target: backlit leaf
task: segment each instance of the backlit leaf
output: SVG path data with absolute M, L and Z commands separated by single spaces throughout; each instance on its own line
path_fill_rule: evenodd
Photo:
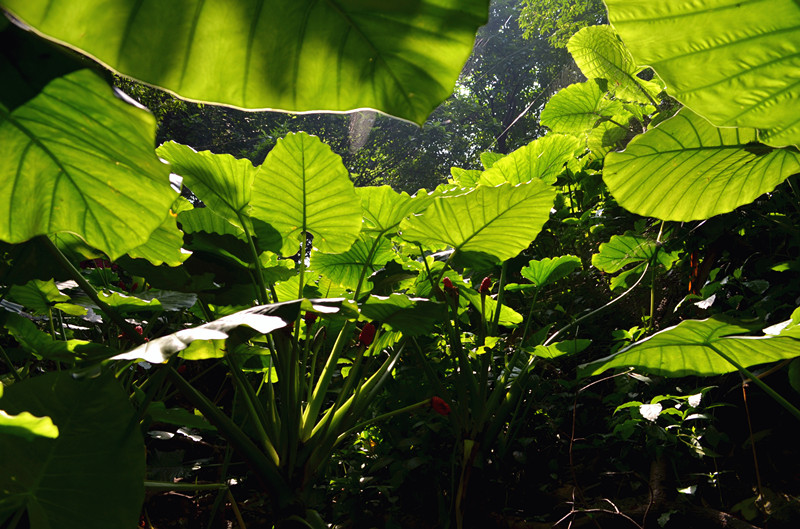
M 556 93 L 547 103 L 541 113 L 540 118 L 541 124 L 548 127 L 554 132 L 578 134 L 592 129 L 601 117 L 611 117 L 622 109 L 622 103 L 604 98 L 606 91 L 601 88 L 599 82 L 593 78 L 586 82 L 573 84 Z
M 550 134 L 532 142 L 527 145 L 496 161 L 491 167 L 482 174 L 479 183 L 486 185 L 496 186 L 506 182 L 516 184 L 528 182 L 534 179 L 539 179 L 546 183 L 551 184 L 555 183 L 557 177 L 563 170 L 564 164 L 573 157 L 581 146 L 580 141 L 575 137 L 557 134 Z

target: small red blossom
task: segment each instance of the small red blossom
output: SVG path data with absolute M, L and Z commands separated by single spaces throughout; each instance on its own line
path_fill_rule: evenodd
M 430 404 L 433 411 L 443 416 L 447 416 L 451 413 L 451 409 L 449 405 L 441 398 L 437 396 L 432 396 L 430 402 Z
M 453 298 L 457 298 L 459 293 L 457 288 L 448 277 L 445 277 L 442 282 L 442 283 L 447 294 L 453 297 Z
M 371 323 L 369 322 L 364 325 L 359 335 L 359 343 L 365 347 L 369 347 L 373 343 L 376 332 L 376 327 Z
M 482 280 L 480 284 L 479 291 L 480 293 L 485 295 L 490 293 L 491 291 L 492 284 L 491 279 L 487 276 Z
M 317 320 L 318 316 L 316 313 L 312 312 L 306 312 L 304 316 L 304 319 L 307 326 L 311 326 Z
M 139 335 L 143 335 L 143 329 L 141 325 L 136 325 L 134 329 Z

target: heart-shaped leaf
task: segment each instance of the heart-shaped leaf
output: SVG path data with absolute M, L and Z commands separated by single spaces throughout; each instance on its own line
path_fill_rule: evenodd
M 547 258 L 540 260 L 531 260 L 528 265 L 520 270 L 521 275 L 538 288 L 554 283 L 570 274 L 573 271 L 581 267 L 581 261 L 577 256 L 569 255 L 565 255 L 554 258 Z
M 391 243 L 384 238 L 377 239 L 367 233 L 363 233 L 349 249 L 342 253 L 327 254 L 315 251 L 311 253 L 311 268 L 339 285 L 348 289 L 354 290 L 358 287 L 360 279 L 366 279 L 392 259 L 396 257 L 396 253 L 392 250 Z M 365 285 L 362 284 L 362 292 Z
M 514 257 L 534 240 L 549 216 L 555 196 L 554 189 L 539 179 L 514 186 L 507 184 L 496 187 L 481 186 L 470 192 L 459 196 L 435 198 L 430 206 L 421 214 L 410 217 L 401 223 L 401 234 L 404 239 L 437 249 L 447 244 L 458 252 L 471 252 L 487 254 L 500 261 Z
M 400 222 L 407 216 L 413 213 L 418 213 L 425 210 L 433 199 L 429 196 L 423 195 L 412 197 L 405 192 L 397 193 L 389 186 L 381 186 L 377 187 L 362 187 L 356 188 L 356 193 L 360 198 L 364 221 L 364 230 L 370 232 L 377 232 L 381 234 L 387 234 L 397 231 Z
M 546 183 L 551 184 L 555 183 L 557 177 L 563 170 L 564 164 L 573 157 L 581 146 L 580 141 L 575 137 L 557 134 L 550 134 L 532 142 L 527 145 L 496 161 L 492 166 L 481 175 L 480 184 L 495 186 L 507 182 L 514 184 L 524 183 L 535 179 L 539 179 Z
M 53 372 L 16 383 L 7 388 L 0 402 L 6 411 L 15 415 L 26 411 L 38 416 L 50 417 L 59 431 L 56 439 L 40 437 L 30 440 L 14 436 L 0 435 L 0 491 L 0 525 L 17 510 L 26 508 L 31 528 L 79 527 L 87 529 L 105 529 L 109 527 L 136 527 L 144 498 L 145 448 L 134 410 L 112 372 L 97 378 L 76 379 L 69 372 Z
M 608 80 L 608 89 L 622 99 L 644 103 L 651 103 L 660 90 L 658 83 L 644 81 L 637 76 L 639 69 L 630 53 L 611 26 L 603 25 L 583 28 L 572 36 L 567 45 L 568 50 L 572 55 L 577 65 L 588 79 L 602 78 Z
M 282 254 L 286 256 L 299 252 L 301 232 L 314 234 L 314 245 L 322 251 L 332 253 L 345 251 L 352 245 L 361 230 L 361 206 L 348 173 L 340 157 L 316 137 L 301 132 L 288 134 L 271 150 L 256 177 L 253 188 L 251 216 L 269 224 L 283 236 Z
M 422 124 L 437 105 L 449 95 L 472 49 L 477 29 L 486 22 L 489 0 L 420 0 L 393 2 L 286 0 L 248 0 L 161 2 L 118 2 L 111 5 L 101 0 L 3 0 L 1 4 L 20 20 L 46 36 L 80 50 L 122 74 L 172 91 L 187 99 L 218 103 L 242 108 L 298 111 L 373 108 Z
M 609 154 L 606 158 L 603 177 L 611 193 L 624 208 L 639 215 L 655 217 L 663 220 L 684 221 L 706 219 L 751 202 L 763 193 L 771 191 L 790 175 L 800 171 L 800 154 L 794 149 L 774 149 L 758 143 L 755 129 L 718 128 L 688 109 L 682 109 L 676 116 L 632 140 L 624 152 Z
M 168 169 L 155 155 L 152 147 L 155 140 L 155 120 L 148 112 L 119 100 L 100 77 L 87 70 L 80 70 L 53 81 L 37 96 L 10 113 L 0 105 L 0 219 L 0 239 L 10 242 L 21 242 L 38 235 L 67 231 L 78 234 L 90 245 L 106 253 L 112 260 L 145 243 L 164 220 L 176 195 L 169 186 Z
M 602 89 L 597 79 L 591 79 L 586 82 L 573 84 L 556 93 L 547 103 L 541 113 L 540 118 L 541 124 L 555 132 L 577 134 L 583 133 L 593 128 L 598 121 L 604 117 L 609 118 L 623 109 L 622 103 L 605 98 L 606 90 Z
M 719 355 L 711 347 L 718 349 L 743 367 L 773 362 L 800 356 L 800 340 L 791 336 L 735 336 L 751 331 L 747 327 L 727 321 L 719 316 L 703 320 L 688 320 L 629 346 L 606 358 L 581 366 L 581 371 L 587 374 L 599 374 L 611 368 L 635 367 L 660 376 L 680 377 L 689 375 L 708 376 L 731 372 L 738 369 Z
M 666 2 L 631 2 L 627 0 L 608 0 L 609 19 L 639 63 L 653 67 L 666 84 L 670 95 L 719 126 L 733 126 L 766 129 L 760 136 L 761 141 L 774 146 L 800 145 L 800 90 L 794 73 L 800 64 L 794 43 L 800 40 L 800 6 L 794 0 L 771 0 L 763 2 L 743 2 L 739 0 L 674 0 Z

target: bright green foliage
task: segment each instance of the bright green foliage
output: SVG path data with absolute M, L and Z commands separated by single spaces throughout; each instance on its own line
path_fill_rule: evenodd
M 325 252 L 341 252 L 347 250 L 357 237 L 361 229 L 361 211 L 360 202 L 340 157 L 317 138 L 304 133 L 288 135 L 279 141 L 260 168 L 254 182 L 251 215 L 255 218 L 267 222 L 283 236 L 282 255 L 291 255 L 299 251 L 301 233 L 311 233 L 314 237 L 314 246 Z
M 362 234 L 346 252 L 328 254 L 314 251 L 311 255 L 311 268 L 343 287 L 354 290 L 359 287 L 359 281 L 370 275 L 389 261 L 396 255 L 392 250 L 390 242 L 384 238 L 377 238 L 366 232 Z
M 622 236 L 612 236 L 609 242 L 599 245 L 599 253 L 592 255 L 592 265 L 605 273 L 615 273 L 627 266 L 633 264 L 637 265 L 613 278 L 610 283 L 611 290 L 629 286 L 630 280 L 641 275 L 648 264 L 654 265 L 653 261 L 654 257 L 666 270 L 670 269 L 676 258 L 676 254 L 666 252 L 654 241 L 638 235 L 627 234 Z
M 145 448 L 134 410 L 113 374 L 108 373 L 98 378 L 75 379 L 69 372 L 53 372 L 13 384 L 6 391 L 0 402 L 7 412 L 14 414 L 26 411 L 38 416 L 49 416 L 58 429 L 58 437 L 54 439 L 39 437 L 29 440 L 14 436 L 0 435 L 0 491 L 5 492 L 0 499 L 0 524 L 20 508 L 27 508 L 32 528 L 98 529 L 112 527 L 133 527 L 137 525 L 144 493 L 145 461 Z
M 577 256 L 569 255 L 565 255 L 554 258 L 547 258 L 540 260 L 531 260 L 528 265 L 520 270 L 520 274 L 531 282 L 535 287 L 540 288 L 546 285 L 551 284 L 565 277 L 577 269 L 581 267 L 581 261 Z
M 439 249 L 446 245 L 460 252 L 475 252 L 487 254 L 497 260 L 504 260 L 515 256 L 530 244 L 548 218 L 555 194 L 551 187 L 539 180 L 515 186 L 507 184 L 496 187 L 481 186 L 473 191 L 459 196 L 434 199 L 432 205 L 420 215 L 410 217 L 401 223 L 401 233 L 405 240 L 419 243 L 426 247 Z
M 621 205 L 632 212 L 665 220 L 684 221 L 703 219 L 731 211 L 737 207 L 751 202 L 763 193 L 771 191 L 790 175 L 800 170 L 800 155 L 793 149 L 774 149 L 758 144 L 755 129 L 716 128 L 690 110 L 684 109 L 679 114 L 631 141 L 624 152 L 607 155 L 603 177 L 610 191 Z
M 156 151 L 159 156 L 170 162 L 172 171 L 184 177 L 184 183 L 199 198 L 216 213 L 233 222 L 239 222 L 240 216 L 246 215 L 251 198 L 251 192 L 257 170 L 249 160 L 236 158 L 226 154 L 214 154 L 209 151 L 197 152 L 190 147 L 173 142 L 169 142 L 160 146 Z
M 451 179 L 448 180 L 448 183 L 452 183 L 462 187 L 473 187 L 477 185 L 483 173 L 481 170 L 472 170 L 455 167 L 451 167 Z
M 142 258 L 157 266 L 164 264 L 174 267 L 178 266 L 190 256 L 191 252 L 182 248 L 183 244 L 183 233 L 178 227 L 176 221 L 176 214 L 170 212 L 164 221 L 150 236 L 146 243 L 129 251 L 128 255 L 133 258 Z
M 55 308 L 60 310 L 67 314 L 76 315 L 82 315 L 86 314 L 86 309 L 77 305 L 69 303 L 70 299 L 69 296 L 62 294 L 52 280 L 48 281 L 34 280 L 22 286 L 18 285 L 12 286 L 9 292 L 9 298 L 21 304 L 36 314 L 43 315 L 48 315 L 51 309 Z
M 737 324 L 731 323 L 722 318 L 714 317 L 704 320 L 688 320 L 625 348 L 612 356 L 582 366 L 583 371 L 590 374 L 599 374 L 611 368 L 635 367 L 656 375 L 678 377 L 691 375 L 708 376 L 731 372 L 738 369 L 712 349 L 717 349 L 744 367 L 779 361 L 800 356 L 800 340 L 790 336 L 740 336 L 752 330 Z
M 637 75 L 640 71 L 627 48 L 623 44 L 612 27 L 606 25 L 588 27 L 581 30 L 572 37 L 567 46 L 580 69 L 588 79 L 606 79 L 608 83 L 608 89 L 622 99 L 644 103 L 651 103 L 661 88 L 657 83 L 640 79 Z
M 666 84 L 669 94 L 718 126 L 734 126 L 764 129 L 758 137 L 767 144 L 778 146 L 800 143 L 800 109 L 796 103 L 800 93 L 794 73 L 800 65 L 797 44 L 800 39 L 800 7 L 794 0 L 774 0 L 766 2 L 744 2 L 737 0 L 677 0 L 666 2 L 619 0 L 607 0 L 610 20 L 632 52 L 638 63 L 653 67 Z
M 484 169 L 487 170 L 491 168 L 495 163 L 506 156 L 506 155 L 502 153 L 490 152 L 483 152 L 480 156 L 481 163 Z
M 595 78 L 585 82 L 573 84 L 561 90 L 548 101 L 540 116 L 541 123 L 555 132 L 577 134 L 583 133 L 593 128 L 597 122 L 603 118 L 609 118 L 620 112 L 623 108 L 621 102 L 609 100 L 605 97 L 606 92 Z
M 177 93 L 184 98 L 252 109 L 313 110 L 347 110 L 370 107 L 422 124 L 436 105 L 448 96 L 472 48 L 476 30 L 486 22 L 489 0 L 426 0 L 385 4 L 352 0 L 333 2 L 282 0 L 191 1 L 178 3 L 124 1 L 111 8 L 102 0 L 3 0 L 2 6 L 41 33 L 83 51 L 118 72 Z
M 15 415 L 11 415 L 0 409 L 0 435 L 8 435 L 20 437 L 29 441 L 38 437 L 44 437 L 54 439 L 58 437 L 58 429 L 53 423 L 50 417 L 37 417 L 25 411 L 19 413 Z M 2 406 L 2 401 L 0 401 L 0 406 Z
M 626 139 L 630 132 L 628 128 L 622 127 L 611 121 L 606 121 L 601 123 L 589 133 L 587 141 L 587 146 L 593 155 L 597 158 L 602 158 L 616 148 Z M 627 121 L 627 116 L 613 116 L 612 119 L 618 123 Z
M 86 69 L 52 81 L 38 96 L 9 114 L 0 104 L 0 219 L 0 239 L 10 242 L 22 242 L 35 236 L 63 231 L 78 233 L 91 245 L 107 254 L 113 259 L 146 242 L 152 233 L 163 221 L 175 196 L 168 183 L 169 169 L 157 159 L 152 149 L 155 136 L 155 121 L 149 113 L 117 99 L 103 80 Z
M 41 358 L 71 363 L 78 359 L 97 357 L 104 358 L 112 355 L 112 349 L 101 344 L 83 340 L 55 340 L 49 335 L 39 330 L 33 322 L 19 315 L 13 314 L 5 314 L 5 320 L 3 325 L 10 335 L 14 337 L 23 349 Z
M 520 27 L 524 29 L 524 38 L 531 38 L 536 34 L 547 37 L 548 42 L 555 47 L 563 48 L 574 33 L 586 26 L 601 23 L 606 11 L 601 0 L 522 0 L 523 7 L 519 19 Z
M 397 193 L 389 186 L 381 186 L 379 187 L 362 187 L 356 189 L 356 193 L 360 198 L 364 221 L 363 231 L 385 234 L 396 232 L 401 221 L 410 214 L 422 212 L 430 203 L 432 199 L 426 196 L 411 197 L 406 193 Z
M 181 224 L 183 233 L 193 233 L 197 232 L 214 233 L 222 235 L 231 235 L 245 241 L 246 239 L 244 229 L 232 223 L 216 213 L 210 208 L 195 208 L 191 210 L 182 212 L 178 216 L 178 220 Z
M 527 145 L 496 161 L 480 176 L 479 184 L 495 186 L 508 182 L 518 184 L 528 182 L 535 179 L 539 179 L 548 184 L 554 184 L 557 177 L 563 170 L 564 164 L 573 157 L 581 147 L 579 141 L 574 137 L 556 134 L 549 134 L 548 136 L 535 140 Z

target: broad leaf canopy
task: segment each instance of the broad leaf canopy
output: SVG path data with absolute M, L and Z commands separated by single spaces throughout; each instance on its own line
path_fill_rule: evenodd
M 448 97 L 473 46 L 476 30 L 487 21 L 489 0 L 407 0 L 384 2 L 357 0 L 227 0 L 167 2 L 124 0 L 110 4 L 102 0 L 2 0 L 2 6 L 40 33 L 79 50 L 120 73 L 166 89 L 188 99 L 251 109 L 278 109 L 287 111 L 377 109 L 421 124 L 441 101 Z

